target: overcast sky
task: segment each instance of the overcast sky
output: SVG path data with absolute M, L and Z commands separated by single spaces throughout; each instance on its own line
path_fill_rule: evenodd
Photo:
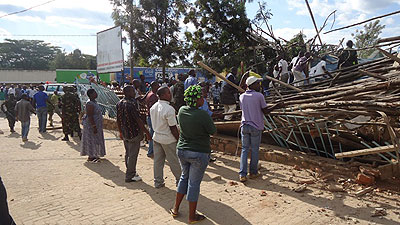
M 23 13 L 0 18 L 0 42 L 6 38 L 15 39 L 39 39 L 61 47 L 68 52 L 78 48 L 84 53 L 96 55 L 96 36 L 82 37 L 18 36 L 19 35 L 81 35 L 95 34 L 100 31 L 114 26 L 111 16 L 112 6 L 108 0 L 57 0 L 48 4 L 33 9 Z M 317 25 L 321 26 L 326 17 L 333 11 L 337 10 L 334 28 L 344 26 L 376 16 L 400 10 L 400 0 L 310 0 L 311 7 L 315 15 Z M 301 30 L 310 38 L 316 34 L 304 0 L 267 0 L 268 6 L 273 14 L 270 23 L 273 27 L 275 35 L 288 40 Z M 0 16 L 44 3 L 50 0 L 0 0 Z M 381 37 L 398 36 L 400 32 L 400 14 L 381 20 L 386 26 Z M 351 39 L 351 33 L 362 26 L 335 32 L 322 36 L 323 43 L 337 44 L 341 38 Z M 247 11 L 249 18 L 253 18 L 258 8 L 258 1 L 256 0 L 252 3 L 247 5 Z M 330 22 L 325 31 L 330 30 Z M 123 46 L 127 53 L 127 45 Z M 191 30 L 190 26 L 183 29 Z

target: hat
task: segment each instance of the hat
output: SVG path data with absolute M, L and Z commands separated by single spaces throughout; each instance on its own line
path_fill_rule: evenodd
M 258 81 L 259 81 L 263 80 L 256 77 L 252 76 L 248 77 L 246 80 L 246 84 L 247 86 L 251 86 L 253 84 Z

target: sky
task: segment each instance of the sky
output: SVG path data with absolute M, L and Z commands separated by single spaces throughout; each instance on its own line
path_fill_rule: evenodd
M 114 26 L 111 14 L 113 9 L 109 0 L 56 0 L 25 12 L 0 18 L 0 41 L 6 39 L 28 39 L 43 40 L 54 45 L 59 46 L 68 53 L 78 48 L 85 54 L 96 55 L 97 48 L 96 41 L 96 33 Z M 332 11 L 336 10 L 334 28 L 337 28 L 388 13 L 400 10 L 400 0 L 309 0 L 318 28 L 322 25 L 325 19 Z M 272 26 L 275 36 L 288 40 L 301 31 L 309 38 L 313 37 L 316 33 L 304 0 L 264 0 L 273 15 L 269 22 Z M 0 17 L 6 14 L 32 7 L 50 1 L 48 0 L 0 0 Z M 386 25 L 381 37 L 399 36 L 400 30 L 400 14 L 381 19 L 381 23 Z M 347 40 L 351 38 L 351 34 L 357 29 L 363 29 L 362 25 L 353 28 L 334 32 L 321 36 L 323 43 L 338 44 L 343 37 Z M 246 4 L 248 17 L 252 20 L 258 9 L 258 0 Z M 39 35 L 93 35 L 76 37 L 70 36 L 36 36 Z M 182 24 L 182 31 L 192 30 L 193 26 L 186 26 Z M 333 21 L 332 17 L 324 31 L 328 31 L 331 27 Z M 124 44 L 124 52 L 128 54 L 128 45 Z

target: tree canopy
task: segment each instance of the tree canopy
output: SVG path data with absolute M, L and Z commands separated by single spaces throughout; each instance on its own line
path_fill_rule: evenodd
M 356 30 L 355 34 L 351 35 L 354 36 L 355 40 L 355 44 L 356 48 L 363 48 L 372 46 L 376 45 L 379 39 L 379 35 L 383 32 L 382 31 L 385 27 L 385 25 L 381 25 L 379 20 L 375 20 L 377 21 L 371 22 L 368 24 L 364 25 L 364 30 Z M 362 50 L 358 52 L 358 56 L 361 58 L 366 58 L 372 54 L 375 50 L 376 49 L 372 48 L 370 49 Z
M 17 40 L 5 39 L 4 43 L 0 43 L 0 68 L 5 69 L 19 69 L 46 70 L 50 69 L 50 62 L 54 59 L 56 55 L 60 50 L 60 48 L 49 44 L 39 40 Z

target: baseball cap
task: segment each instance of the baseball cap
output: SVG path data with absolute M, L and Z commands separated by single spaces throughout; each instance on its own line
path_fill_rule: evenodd
M 246 85 L 249 86 L 253 84 L 258 81 L 262 81 L 262 79 L 252 76 L 251 76 L 247 78 L 246 81 Z

